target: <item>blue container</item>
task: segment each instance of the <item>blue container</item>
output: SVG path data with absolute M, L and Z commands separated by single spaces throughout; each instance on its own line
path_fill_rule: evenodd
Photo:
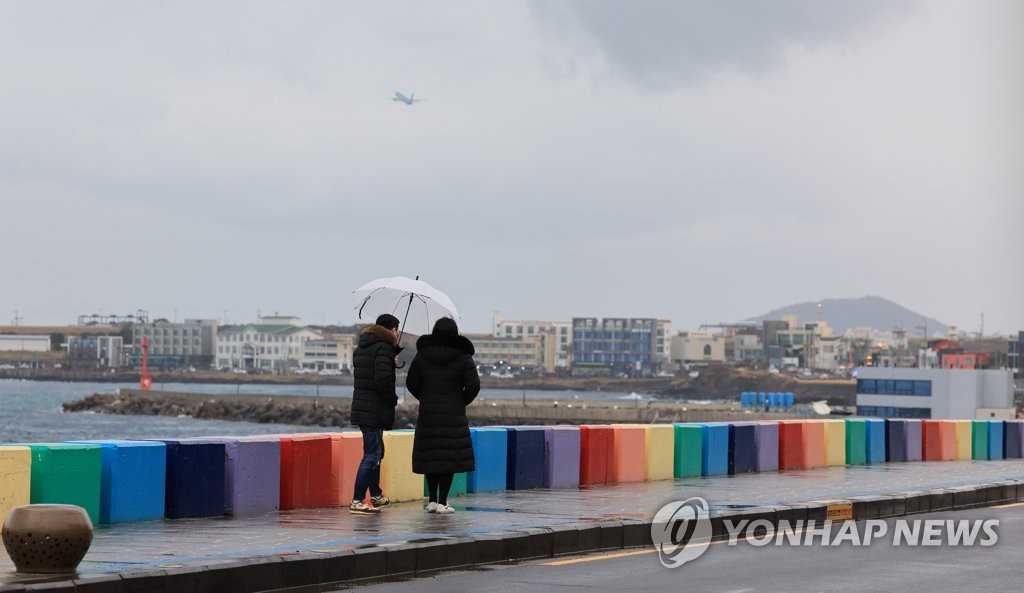
M 171 519 L 191 517 L 195 518 L 223 516 L 225 512 L 225 444 L 219 443 L 203 442 L 199 439 L 158 440 L 166 445 L 166 471 L 164 516 Z
M 467 472 L 467 492 L 503 491 L 506 487 L 507 450 L 508 446 L 508 432 L 505 428 L 482 427 L 474 427 L 470 429 L 475 459 L 475 471 Z
M 102 454 L 99 523 L 104 524 L 161 519 L 164 515 L 166 452 L 164 443 L 154 442 L 115 440 L 92 440 L 88 441 L 71 441 L 75 443 L 100 445 Z
M 1022 441 L 1021 432 L 1024 427 L 1024 422 L 1020 421 L 1009 421 L 1004 423 L 1004 456 L 1008 459 L 1020 459 L 1024 453 L 1021 449 Z
M 882 419 L 875 419 L 865 419 L 866 427 L 866 464 L 883 463 L 886 461 L 886 446 L 885 421 Z
M 989 420 L 988 434 L 989 440 L 989 459 L 995 460 L 1004 458 L 1004 428 L 1005 424 L 1003 420 Z
M 718 422 L 716 423 L 700 423 L 702 430 L 702 476 L 728 474 L 729 462 L 729 427 L 727 423 Z
M 795 399 L 793 392 L 789 392 L 784 394 L 784 408 L 793 408 Z
M 906 422 L 902 420 L 890 420 L 885 420 L 886 436 L 886 461 L 891 462 L 903 462 L 907 460 L 905 435 L 906 429 Z
M 756 454 L 755 447 L 755 427 L 753 423 L 739 422 L 729 424 L 728 474 L 739 474 L 755 471 Z
M 758 392 L 758 408 L 762 408 L 769 403 L 768 396 L 766 392 Z
M 507 427 L 507 449 L 506 488 L 510 490 L 519 490 L 543 487 L 545 450 L 545 434 L 544 427 Z

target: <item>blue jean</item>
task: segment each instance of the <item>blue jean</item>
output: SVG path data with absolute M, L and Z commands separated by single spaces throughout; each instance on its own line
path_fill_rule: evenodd
M 363 439 L 363 455 L 357 471 L 353 501 L 363 501 L 368 488 L 371 497 L 379 497 L 383 494 L 380 485 L 380 465 L 385 453 L 383 438 L 383 430 L 379 429 L 360 426 Z

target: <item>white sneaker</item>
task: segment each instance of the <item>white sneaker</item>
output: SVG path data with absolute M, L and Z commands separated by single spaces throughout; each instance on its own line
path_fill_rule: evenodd
M 435 502 L 430 502 L 423 508 L 429 513 L 433 513 L 437 512 L 438 506 L 439 505 Z
M 436 514 L 451 514 L 455 512 L 455 509 L 449 505 L 438 505 L 436 508 Z

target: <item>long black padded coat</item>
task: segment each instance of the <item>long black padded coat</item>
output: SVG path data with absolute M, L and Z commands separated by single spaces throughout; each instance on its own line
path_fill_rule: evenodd
M 353 398 L 351 406 L 351 424 L 363 427 L 387 430 L 392 429 L 395 419 L 395 410 L 398 400 L 395 390 L 395 370 L 394 361 L 397 338 L 387 329 L 378 325 L 370 325 L 363 329 L 353 354 Z
M 476 469 L 468 421 L 465 409 L 476 397 L 480 389 L 480 380 L 473 357 L 474 347 L 468 339 L 459 335 L 438 335 L 427 334 L 417 340 L 417 353 L 409 369 L 406 382 L 409 392 L 420 401 L 413 450 L 413 472 L 420 474 L 435 474 L 467 472 Z

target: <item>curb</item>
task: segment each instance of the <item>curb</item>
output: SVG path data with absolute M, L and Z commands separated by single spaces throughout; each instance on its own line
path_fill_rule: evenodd
M 292 556 L 264 556 L 226 563 L 97 576 L 43 576 L 18 583 L 0 586 L 0 593 L 125 593 L 148 592 L 171 593 L 267 593 L 283 590 L 293 593 L 372 579 L 426 574 L 442 570 L 594 552 L 651 546 L 651 520 L 617 519 L 560 524 L 548 527 L 489 532 L 481 535 L 422 538 L 384 545 L 372 544 L 351 550 Z M 931 512 L 973 509 L 1024 500 L 1024 480 L 1010 480 L 922 491 L 904 491 L 882 496 L 864 496 L 712 511 L 712 542 L 727 539 L 725 520 L 766 520 L 777 527 L 781 521 L 825 521 L 828 506 L 851 505 L 853 520 L 882 519 Z

